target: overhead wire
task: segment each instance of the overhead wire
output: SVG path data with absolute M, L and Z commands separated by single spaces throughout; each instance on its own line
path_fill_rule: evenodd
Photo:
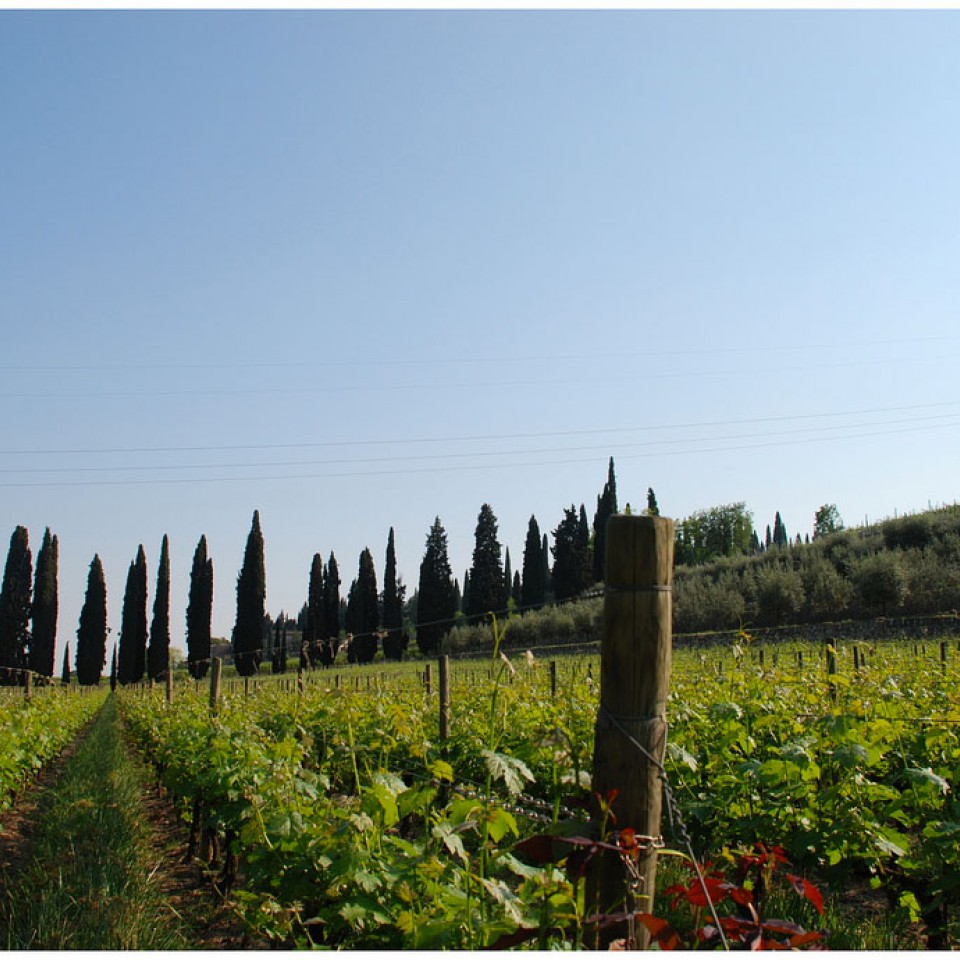
M 127 478 L 121 479 L 10 481 L 0 482 L 0 488 L 141 485 L 199 483 L 253 482 L 349 478 L 551 466 L 594 462 L 595 457 L 566 457 L 559 459 L 512 462 L 415 467 L 411 466 L 390 469 L 244 476 Z M 586 449 L 602 449 L 626 460 L 659 457 L 699 455 L 844 440 L 851 440 L 960 426 L 960 421 L 933 424 L 920 422 L 934 417 L 888 422 L 910 424 L 896 429 L 872 430 L 820 437 L 798 437 L 722 446 L 715 445 L 727 439 L 742 439 L 738 437 L 703 439 L 676 439 L 621 445 L 610 444 L 585 448 L 556 448 L 542 452 L 573 452 Z M 21 473 L 76 472 L 140 469 L 221 469 L 287 466 L 342 465 L 353 463 L 388 463 L 487 456 L 529 456 L 540 451 L 505 452 L 371 458 L 364 460 L 320 461 L 295 461 L 279 464 L 269 462 L 243 465 L 217 464 L 173 468 L 166 466 L 141 467 L 19 468 L 0 471 Z M 641 453 L 622 453 L 637 446 L 658 446 L 711 443 L 686 449 L 663 449 Z M 782 433 L 746 435 L 747 439 L 782 436 Z M 839 425 L 828 429 L 848 429 L 848 425 Z

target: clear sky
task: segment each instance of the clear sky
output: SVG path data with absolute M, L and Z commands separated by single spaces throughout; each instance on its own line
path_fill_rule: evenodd
M 458 578 L 469 564 L 479 506 L 491 503 L 516 570 L 531 513 L 549 533 L 572 502 L 592 515 L 613 455 L 621 500 L 642 507 L 652 485 L 664 514 L 679 518 L 704 507 L 745 500 L 760 535 L 779 509 L 790 534 L 809 532 L 818 505 L 835 502 L 849 526 L 957 498 L 960 332 L 960 11 L 282 12 L 56 12 L 0 10 L 0 538 L 25 524 L 35 553 L 46 525 L 61 538 L 59 650 L 74 640 L 90 560 L 99 552 L 106 569 L 110 623 L 116 636 L 127 566 L 144 543 L 152 596 L 162 535 L 172 540 L 172 642 L 182 647 L 190 558 L 205 533 L 215 568 L 214 633 L 228 636 L 235 616 L 235 585 L 253 510 L 260 509 L 266 549 L 268 611 L 296 613 L 305 599 L 311 556 L 336 551 L 346 592 L 364 546 L 372 549 L 381 583 L 388 528 L 395 527 L 400 572 L 412 592 L 430 523 L 440 515 Z

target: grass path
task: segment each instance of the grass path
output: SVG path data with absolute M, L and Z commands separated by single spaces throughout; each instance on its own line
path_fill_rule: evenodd
M 14 876 L 0 878 L 0 949 L 105 950 L 188 949 L 196 946 L 188 921 L 178 914 L 163 891 L 162 852 L 153 845 L 142 802 L 148 773 L 124 748 L 114 700 L 111 696 L 53 785 L 39 800 L 37 825 L 32 837 L 32 856 Z

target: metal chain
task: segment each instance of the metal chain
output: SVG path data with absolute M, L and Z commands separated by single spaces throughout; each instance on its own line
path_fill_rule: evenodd
M 598 711 L 598 718 L 602 717 L 619 732 L 656 768 L 658 777 L 663 788 L 671 829 L 685 847 L 694 869 L 725 950 L 729 951 L 730 947 L 725 935 L 698 861 L 694 853 L 692 842 L 683 820 L 665 768 L 662 762 L 651 754 L 623 725 L 618 717 L 601 705 Z M 663 742 L 666 751 L 666 735 Z M 666 719 L 664 725 L 666 730 Z

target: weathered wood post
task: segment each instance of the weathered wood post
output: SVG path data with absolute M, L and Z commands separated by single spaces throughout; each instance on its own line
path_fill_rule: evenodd
M 24 671 L 24 697 L 26 701 L 30 701 L 32 698 L 33 684 L 33 673 L 29 670 Z
M 173 701 L 173 671 L 169 656 L 168 655 L 167 667 L 165 677 L 165 692 L 166 702 L 169 706 Z
M 837 655 L 835 647 L 829 642 L 825 648 L 827 667 L 829 694 L 832 701 L 837 700 L 837 688 L 834 679 L 837 674 Z
M 948 658 L 947 641 L 940 641 L 939 648 L 940 646 L 940 657 L 941 669 L 944 674 L 947 670 Z
M 424 671 L 424 685 L 426 694 L 430 696 L 432 692 L 431 681 L 431 663 L 426 663 Z
M 660 774 L 666 743 L 666 708 L 672 660 L 672 603 L 671 592 L 674 546 L 674 523 L 668 518 L 617 514 L 608 519 L 606 531 L 606 580 L 600 666 L 600 704 L 596 721 L 592 791 L 602 799 L 616 795 L 612 807 L 619 832 L 631 827 L 639 844 L 633 867 L 636 879 L 632 883 L 619 856 L 605 852 L 596 858 L 590 888 L 599 914 L 629 911 L 649 912 L 652 908 L 660 833 L 662 787 Z M 604 946 L 627 933 L 623 923 L 598 931 L 598 943 Z M 638 924 L 634 934 L 634 945 L 644 949 L 650 944 L 646 929 Z M 598 825 L 610 832 L 615 825 L 598 813 Z
M 448 655 L 442 655 L 439 659 L 438 675 L 439 681 L 439 738 L 441 742 L 445 742 L 449 736 L 450 708 L 450 692 L 449 659 Z
M 549 664 L 550 680 L 550 687 L 551 699 L 555 699 L 557 695 L 557 664 L 556 660 L 551 660 Z
M 219 704 L 221 692 L 221 682 L 222 662 L 221 658 L 213 658 L 211 662 L 210 697 L 209 703 L 211 714 L 216 714 Z

